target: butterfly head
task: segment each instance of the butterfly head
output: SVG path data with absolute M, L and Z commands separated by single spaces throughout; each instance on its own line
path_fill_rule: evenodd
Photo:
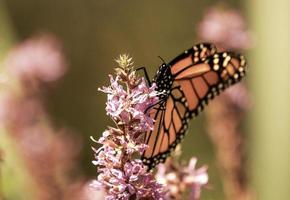
M 159 68 L 156 75 L 154 79 L 155 84 L 156 82 L 157 87 L 157 91 L 160 92 L 160 98 L 167 97 L 170 93 L 173 81 L 172 80 L 172 76 L 170 68 L 170 65 L 163 63 Z

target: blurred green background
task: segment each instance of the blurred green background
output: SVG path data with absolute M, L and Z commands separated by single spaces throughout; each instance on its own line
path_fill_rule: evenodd
M 290 63 L 288 59 L 290 54 L 290 32 L 289 1 L 283 0 L 272 1 L 268 0 L 242 1 L 186 0 L 178 1 L 174 0 L 146 1 L 122 0 L 123 1 L 111 0 L 1 0 L 0 12 L 0 45 L 3 53 L 12 42 L 22 40 L 40 32 L 48 32 L 57 36 L 63 43 L 70 68 L 63 81 L 48 95 L 49 111 L 57 125 L 67 125 L 81 134 L 85 142 L 82 154 L 81 166 L 84 174 L 94 178 L 96 169 L 91 163 L 92 157 L 90 135 L 98 137 L 111 121 L 105 114 L 104 108 L 106 96 L 97 91 L 97 88 L 108 84 L 108 74 L 113 73 L 114 60 L 120 53 L 129 53 L 134 59 L 136 66 L 145 66 L 152 78 L 160 63 L 158 55 L 168 61 L 196 42 L 196 26 L 208 8 L 219 3 L 223 3 L 240 11 L 245 15 L 251 28 L 255 34 L 257 43 L 256 48 L 248 52 L 250 71 L 247 80 L 253 93 L 254 105 L 249 115 L 246 126 L 248 140 L 249 164 L 248 168 L 253 185 L 258 194 L 258 198 L 263 200 L 272 199 L 286 200 L 290 198 L 290 146 L 290 112 L 289 108 L 290 98 Z M 224 199 L 220 181 L 214 157 L 213 148 L 205 132 L 203 114 L 197 119 L 193 120 L 190 132 L 184 142 L 184 158 L 195 156 L 199 158 L 199 164 L 207 164 L 209 169 L 211 189 L 205 191 L 202 199 L 215 200 Z

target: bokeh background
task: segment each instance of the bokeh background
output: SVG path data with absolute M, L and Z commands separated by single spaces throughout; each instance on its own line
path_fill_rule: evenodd
M 225 9 L 234 9 L 242 15 L 252 35 L 252 47 L 243 50 L 248 60 L 250 70 L 245 81 L 251 97 L 251 105 L 241 123 L 240 128 L 243 133 L 243 169 L 247 174 L 247 183 L 255 195 L 257 199 L 265 200 L 270 199 L 286 200 L 290 198 L 290 122 L 290 112 L 289 108 L 290 98 L 290 66 L 289 62 L 290 48 L 290 18 L 289 14 L 290 4 L 289 0 L 279 0 L 275 1 L 265 0 L 246 1 L 236 0 L 221 1 L 207 0 L 188 0 L 176 1 L 172 0 L 146 1 L 122 0 L 124 1 L 107 0 L 0 0 L 0 55 L 3 60 L 11 48 L 20 42 L 40 33 L 51 33 L 62 43 L 68 65 L 68 69 L 66 75 L 45 93 L 47 109 L 54 127 L 69 127 L 81 143 L 81 153 L 77 160 L 79 167 L 74 173 L 87 179 L 96 177 L 96 169 L 91 163 L 93 156 L 91 146 L 95 144 L 89 139 L 91 135 L 98 138 L 105 128 L 112 123 L 105 113 L 105 106 L 106 96 L 96 90 L 97 88 L 108 84 L 108 74 L 112 73 L 116 64 L 114 60 L 120 53 L 129 53 L 134 59 L 135 66 L 145 66 L 152 78 L 161 62 L 158 56 L 169 61 L 184 50 L 201 40 L 198 34 L 198 25 L 210 8 L 215 7 L 221 7 Z M 202 199 L 209 200 L 222 200 L 226 198 L 222 183 L 223 175 L 220 171 L 217 163 L 214 145 L 207 133 L 207 121 L 204 113 L 198 118 L 193 120 L 189 133 L 183 143 L 183 159 L 188 159 L 193 156 L 197 157 L 200 165 L 206 164 L 209 168 L 210 182 L 208 188 L 203 191 Z M 21 180 L 17 176 L 24 166 L 18 164 L 17 151 L 14 147 L 18 144 L 8 145 L 4 142 L 7 134 L 1 133 L 1 148 L 3 153 L 1 165 L 1 196 L 6 199 L 26 199 L 34 192 L 28 190 L 24 187 L 29 179 L 29 175 Z M 12 159 L 6 157 L 16 150 L 16 158 Z

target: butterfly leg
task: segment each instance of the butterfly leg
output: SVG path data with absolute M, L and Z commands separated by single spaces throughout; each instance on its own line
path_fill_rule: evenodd
M 152 85 L 148 75 L 147 71 L 145 67 L 140 67 L 136 69 L 136 71 L 143 70 L 143 71 L 145 75 L 145 77 L 150 87 Z

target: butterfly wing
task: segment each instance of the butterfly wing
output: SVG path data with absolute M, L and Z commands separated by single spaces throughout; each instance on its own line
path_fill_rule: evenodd
M 146 143 L 148 146 L 142 157 L 143 162 L 147 165 L 150 169 L 160 162 L 164 162 L 172 150 L 174 150 L 176 146 L 180 142 L 186 131 L 188 127 L 188 123 L 190 119 L 190 113 L 186 105 L 185 100 L 185 96 L 183 92 L 179 86 L 173 89 L 169 97 L 160 105 L 154 108 L 155 110 L 151 113 L 151 117 L 155 119 L 154 129 L 146 133 Z
M 219 52 L 221 53 L 216 53 L 207 57 L 205 61 L 198 62 L 191 66 L 187 67 L 174 74 L 174 81 L 180 86 L 184 93 L 188 107 L 192 115 L 197 115 L 204 107 L 208 102 L 212 98 L 220 93 L 220 92 L 234 83 L 238 82 L 245 74 L 246 68 L 246 62 L 244 57 L 230 52 Z
M 174 150 L 184 136 L 187 130 L 189 120 L 200 113 L 211 98 L 217 95 L 223 90 L 232 84 L 239 81 L 244 76 L 246 69 L 246 63 L 243 56 L 228 52 L 214 53 L 215 51 L 203 46 L 203 54 L 199 50 L 199 54 L 192 52 L 188 54 L 191 50 L 184 53 L 171 62 L 171 72 L 174 79 L 172 88 L 170 94 L 166 100 L 156 106 L 152 115 L 156 121 L 154 125 L 154 130 L 146 133 L 146 141 L 148 147 L 142 156 L 143 161 L 150 169 L 160 162 L 164 162 L 172 150 Z M 195 63 L 194 59 L 198 57 L 198 60 Z M 203 57 L 200 55 L 206 56 L 208 57 Z
M 198 44 L 187 50 L 177 57 L 170 62 L 169 64 L 171 67 L 171 71 L 173 74 L 177 73 L 181 70 L 188 66 L 192 66 L 193 64 L 198 62 L 203 61 L 208 57 L 206 56 L 213 55 L 217 51 L 216 47 L 212 44 L 208 43 L 200 43 L 202 44 Z
M 158 104 L 152 109 L 150 113 L 151 117 L 155 120 L 154 129 L 146 133 L 145 141 L 148 147 L 142 156 L 142 159 L 145 164 L 147 164 L 150 169 L 154 167 L 158 162 L 164 162 L 167 157 L 180 141 L 184 135 L 187 129 L 189 121 L 191 117 L 187 105 L 186 101 L 185 96 L 180 86 L 173 86 L 173 88 L 170 92 L 170 94 L 166 100 Z M 209 55 L 213 55 L 216 51 L 216 47 L 212 44 L 206 43 L 202 43 L 196 45 L 189 49 L 184 52 L 169 63 L 171 67 L 171 71 L 178 71 L 186 66 L 191 66 L 195 63 L 203 60 Z

